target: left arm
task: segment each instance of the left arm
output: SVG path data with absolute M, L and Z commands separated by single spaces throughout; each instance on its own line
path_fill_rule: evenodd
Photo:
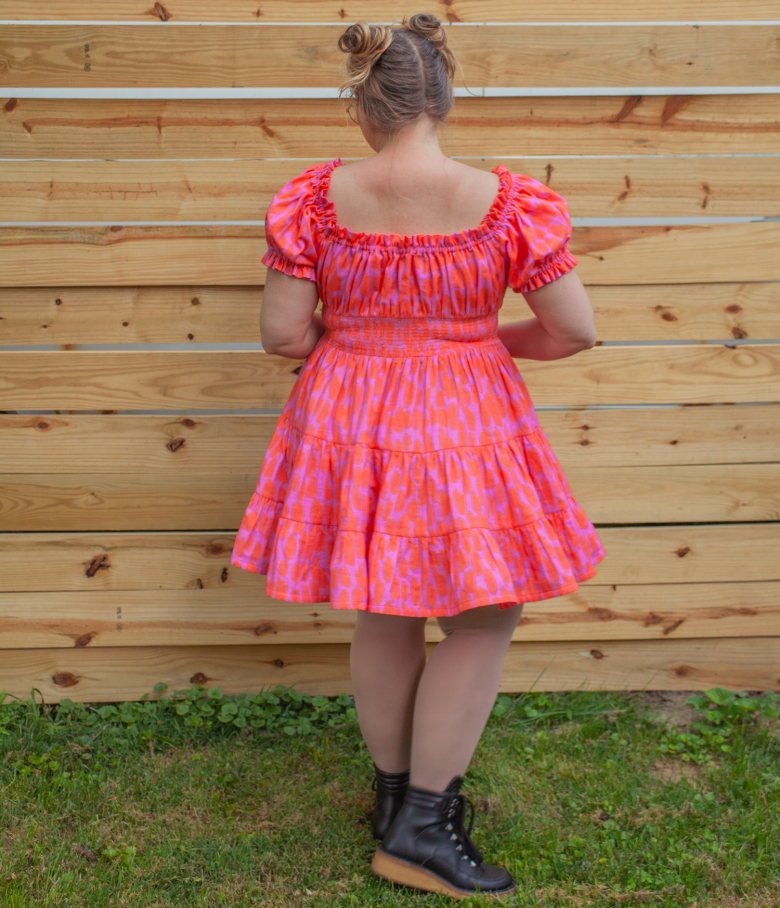
M 307 279 L 288 276 L 282 272 L 268 267 L 260 318 L 261 341 L 264 351 L 293 359 L 301 359 L 308 356 L 326 330 L 321 315 L 315 312 L 319 299 L 316 283 Z

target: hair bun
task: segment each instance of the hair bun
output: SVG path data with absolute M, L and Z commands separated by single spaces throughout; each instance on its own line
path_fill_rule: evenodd
M 404 19 L 403 23 L 404 27 L 416 34 L 427 39 L 438 49 L 445 47 L 447 43 L 447 34 L 440 20 L 433 14 L 420 13 Z
M 363 23 L 355 23 L 347 28 L 339 38 L 338 43 L 339 49 L 356 57 L 367 57 L 375 55 L 379 51 L 384 50 L 389 40 L 392 36 L 392 30 L 385 26 L 370 25 Z
M 385 26 L 362 23 L 355 23 L 347 28 L 338 39 L 338 48 L 348 54 L 347 62 L 348 84 L 342 90 L 348 88 L 353 91 L 366 81 L 371 72 L 373 66 L 387 47 L 392 39 L 392 30 Z
M 432 47 L 439 51 L 450 79 L 454 78 L 456 70 L 456 61 L 452 52 L 447 46 L 447 32 L 439 19 L 433 14 L 420 13 L 404 18 L 402 22 L 403 28 L 421 38 L 427 39 Z

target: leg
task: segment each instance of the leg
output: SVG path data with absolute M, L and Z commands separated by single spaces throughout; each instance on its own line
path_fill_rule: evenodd
M 424 628 L 426 619 L 358 611 L 357 621 L 350 652 L 350 665 L 359 725 L 367 747 L 376 766 L 387 773 L 398 773 L 409 769 L 414 705 L 417 686 L 424 667 L 426 657 Z
M 411 786 L 441 793 L 455 776 L 464 775 L 491 711 L 498 691 L 507 649 L 523 608 L 522 604 L 505 610 L 495 604 L 470 609 L 455 616 L 439 619 L 439 625 L 447 636 L 433 650 L 418 685 L 414 713 L 411 759 Z
M 472 609 L 438 622 L 447 636 L 435 647 L 419 682 L 415 706 L 412 745 L 411 776 L 404 803 L 377 850 L 372 863 L 373 872 L 396 883 L 441 893 L 459 899 L 479 891 L 496 896 L 510 895 L 516 888 L 511 876 L 503 866 L 486 864 L 465 826 L 465 801 L 459 794 L 462 778 L 487 720 L 498 689 L 507 647 L 523 606 L 501 610 L 496 604 Z

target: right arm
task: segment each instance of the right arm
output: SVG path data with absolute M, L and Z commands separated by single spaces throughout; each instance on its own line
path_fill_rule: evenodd
M 534 314 L 533 318 L 506 323 L 498 327 L 498 336 L 512 357 L 539 360 L 552 360 L 564 358 L 596 345 L 597 337 L 592 306 L 579 277 L 573 269 L 556 279 L 523 295 Z

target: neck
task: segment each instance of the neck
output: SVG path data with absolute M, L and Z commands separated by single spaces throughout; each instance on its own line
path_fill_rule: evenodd
M 376 157 L 392 159 L 397 162 L 406 160 L 418 162 L 422 160 L 437 160 L 445 157 L 440 148 L 437 134 L 436 125 L 429 117 L 423 117 L 420 121 L 409 125 L 394 135 L 383 134 L 376 137 L 372 144 L 376 152 Z

